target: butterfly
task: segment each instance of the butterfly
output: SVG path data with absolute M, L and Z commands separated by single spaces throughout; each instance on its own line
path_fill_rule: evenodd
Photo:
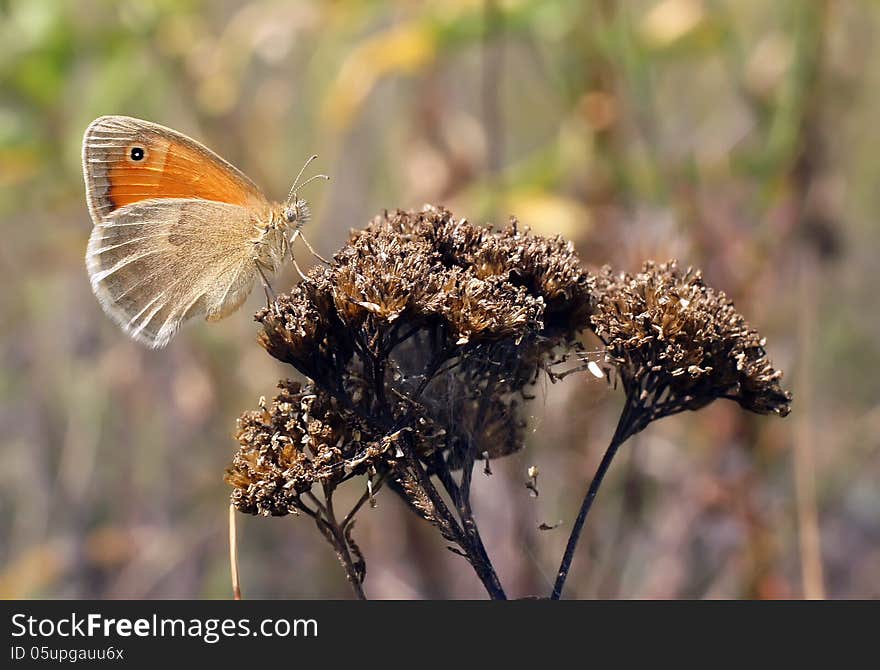
M 84 133 L 82 158 L 87 204 L 93 223 L 85 260 L 92 289 L 106 314 L 132 338 L 152 348 L 165 347 L 185 320 L 201 315 L 213 322 L 231 314 L 244 302 L 259 276 L 269 300 L 272 291 L 265 274 L 275 272 L 289 256 L 300 274 L 291 247 L 298 236 L 315 253 L 300 231 L 311 215 L 307 202 L 298 197 L 299 189 L 315 179 L 328 179 L 327 175 L 316 175 L 300 183 L 303 174 L 316 155 L 306 160 L 284 203 L 271 202 L 246 175 L 204 146 L 185 135 L 155 123 L 124 116 L 102 116 L 91 123 Z

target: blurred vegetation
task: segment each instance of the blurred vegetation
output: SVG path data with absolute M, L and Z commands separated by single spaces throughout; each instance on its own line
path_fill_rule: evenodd
M 288 374 L 254 343 L 258 290 L 244 309 L 219 324 L 190 324 L 165 351 L 151 352 L 130 341 L 104 316 L 90 290 L 82 258 L 90 228 L 80 169 L 81 132 L 99 114 L 130 114 L 190 133 L 244 170 L 273 197 L 280 198 L 308 154 L 334 179 L 309 191 L 316 215 L 309 238 L 326 255 L 381 209 L 439 203 L 474 221 L 505 221 L 512 212 L 542 234 L 562 233 L 574 241 L 586 262 L 634 271 L 648 257 L 702 267 L 709 285 L 726 291 L 768 340 L 769 353 L 795 393 L 794 412 L 784 421 L 748 416 L 730 402 L 665 420 L 626 446 L 599 497 L 569 581 L 569 595 L 580 597 L 880 597 L 880 393 L 876 255 L 880 245 L 880 137 L 876 120 L 880 94 L 880 5 L 852 0 L 725 0 L 451 0 L 444 2 L 274 2 L 1 0 L 0 5 L 0 261 L 4 281 L 0 304 L 0 597 L 228 597 L 229 588 L 225 525 L 229 490 L 221 476 L 234 450 L 234 419 Z M 598 380 L 572 379 L 544 389 L 531 421 L 531 445 L 474 483 L 475 506 L 489 551 L 511 597 L 547 592 L 585 486 L 608 440 L 621 397 Z M 375 598 L 483 597 L 475 576 L 392 497 L 380 496 L 378 508 L 361 515 L 358 540 L 369 561 L 366 594 Z M 242 578 L 246 597 L 349 597 L 335 558 L 304 519 L 240 519 Z M 523 486 L 530 465 L 540 468 L 537 499 Z M 289 271 L 275 282 L 282 287 L 294 281 Z

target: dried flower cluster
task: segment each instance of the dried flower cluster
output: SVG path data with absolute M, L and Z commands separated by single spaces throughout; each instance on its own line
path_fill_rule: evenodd
M 262 326 L 259 341 L 272 356 L 293 366 L 309 380 L 306 384 L 282 380 L 278 397 L 239 418 L 239 451 L 227 473 L 234 505 L 243 513 L 280 515 L 301 511 L 311 516 L 336 551 L 357 593 L 366 568 L 350 533 L 355 511 L 384 484 L 432 524 L 469 560 L 493 598 L 505 596 L 484 549 L 470 507 L 471 478 L 476 460 L 502 457 L 524 447 L 523 405 L 530 399 L 528 389 L 546 372 L 579 352 L 581 331 L 591 328 L 606 346 L 606 359 L 615 366 L 628 396 L 627 436 L 645 427 L 650 421 L 684 409 L 697 409 L 717 398 L 733 398 L 748 410 L 786 415 L 790 400 L 764 353 L 763 342 L 722 294 L 705 287 L 697 273 L 650 263 L 637 275 L 591 274 L 582 268 L 571 244 L 559 237 L 547 239 L 520 229 L 514 219 L 502 231 L 475 226 L 441 208 L 426 206 L 422 211 L 387 213 L 353 234 L 329 265 L 314 267 L 304 281 L 256 315 Z M 336 487 L 357 475 L 365 475 L 366 489 L 358 504 L 340 521 L 335 514 L 331 497 Z
M 780 387 L 781 373 L 773 368 L 766 356 L 764 339 L 746 322 L 723 292 L 715 291 L 704 284 L 699 272 L 692 269 L 680 270 L 675 262 L 660 264 L 647 262 L 639 274 L 615 274 L 607 267 L 597 276 L 592 327 L 603 342 L 625 388 L 630 403 L 640 409 L 633 416 L 635 424 L 630 432 L 637 432 L 651 421 L 685 410 L 698 410 L 719 397 L 735 400 L 744 408 L 757 413 L 787 415 L 790 409 L 790 395 Z
M 310 384 L 304 386 L 297 382 L 283 381 L 279 383 L 280 392 L 268 406 L 262 397 L 259 409 L 246 413 L 239 418 L 236 436 L 242 448 L 235 457 L 227 475 L 228 482 L 234 487 L 233 502 L 238 509 L 248 513 L 279 516 L 298 511 L 300 496 L 317 484 L 342 480 L 349 475 L 363 473 L 365 462 L 390 446 L 390 441 L 366 446 L 361 440 L 360 421 L 347 410 L 341 407 L 336 399 Z
M 560 238 L 547 240 L 519 230 L 515 222 L 500 233 L 453 218 L 447 210 L 429 208 L 417 213 L 400 212 L 376 218 L 365 230 L 355 232 L 330 267 L 313 268 L 309 278 L 257 315 L 264 328 L 259 340 L 274 357 L 289 363 L 315 382 L 307 395 L 310 405 L 339 412 L 333 439 L 357 433 L 359 440 L 313 446 L 309 458 L 325 457 L 339 467 L 322 475 L 337 483 L 350 474 L 343 463 L 347 459 L 370 465 L 387 464 L 387 435 L 405 429 L 416 451 L 425 458 L 440 450 L 450 460 L 460 460 L 461 451 L 473 448 L 479 457 L 504 455 L 522 447 L 521 390 L 536 379 L 539 371 L 577 343 L 576 333 L 588 325 L 591 290 L 587 272 L 581 268 L 571 245 Z M 314 416 L 301 410 L 299 393 L 277 397 L 271 417 L 259 412 L 243 416 L 238 437 L 243 448 L 259 449 L 262 464 L 268 457 L 264 442 L 281 439 L 306 451 L 300 442 Z M 237 495 L 243 510 L 278 514 L 290 506 L 276 504 L 275 496 Z M 245 466 L 255 457 L 239 454 L 236 466 L 236 487 L 259 471 Z M 306 462 L 297 469 L 297 481 L 319 470 Z M 275 460 L 273 471 L 288 472 L 288 462 Z M 337 449 L 335 460 L 323 455 L 325 449 Z

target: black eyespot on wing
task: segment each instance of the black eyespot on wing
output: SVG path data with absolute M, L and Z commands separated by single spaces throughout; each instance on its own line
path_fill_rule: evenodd
M 139 161 L 143 160 L 145 156 L 145 152 L 144 148 L 137 146 L 130 148 L 130 157 L 132 161 Z

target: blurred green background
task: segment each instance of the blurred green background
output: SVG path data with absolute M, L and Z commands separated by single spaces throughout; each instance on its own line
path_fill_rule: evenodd
M 648 257 L 699 266 L 768 339 L 768 351 L 796 396 L 788 419 L 749 416 L 727 401 L 657 423 L 629 443 L 615 462 L 588 523 L 566 594 L 575 597 L 670 598 L 879 597 L 880 593 L 880 312 L 877 308 L 880 184 L 880 4 L 859 1 L 745 0 L 450 0 L 442 2 L 269 2 L 0 0 L 0 333 L 0 597 L 228 598 L 225 468 L 235 450 L 234 419 L 289 373 L 257 347 L 251 315 L 264 300 L 258 289 L 241 311 L 218 324 L 192 323 L 164 351 L 150 352 L 131 341 L 104 316 L 89 288 L 83 258 L 90 227 L 80 168 L 81 133 L 96 115 L 129 114 L 168 125 L 199 139 L 245 171 L 274 198 L 282 198 L 304 159 L 313 151 L 333 181 L 308 187 L 315 214 L 306 234 L 325 256 L 382 209 L 438 203 L 476 222 L 505 222 L 512 213 L 541 234 L 561 233 L 574 240 L 585 263 L 634 270 Z M 612 431 L 621 395 L 586 375 L 538 388 L 527 449 L 493 465 L 494 476 L 475 475 L 475 507 L 488 549 L 511 597 L 547 594 L 580 499 Z M 378 508 L 362 511 L 355 535 L 368 560 L 366 593 L 373 598 L 484 597 L 472 570 L 391 495 L 380 495 Z M 306 518 L 240 518 L 242 580 L 245 597 L 349 597 L 349 588 L 331 551 Z M 540 468 L 537 499 L 524 486 L 528 466 Z M 295 279 L 289 269 L 273 283 L 282 290 Z

